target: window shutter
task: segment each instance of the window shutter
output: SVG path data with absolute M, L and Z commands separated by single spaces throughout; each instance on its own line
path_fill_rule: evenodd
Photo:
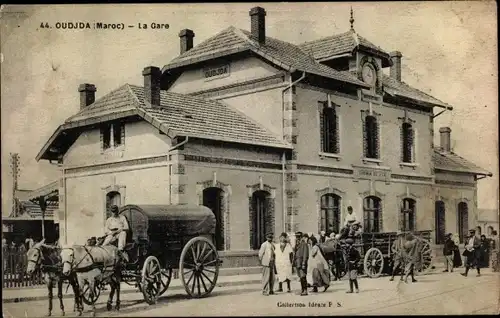
M 121 144 L 124 145 L 125 143 L 125 123 L 122 122 L 120 126 L 121 132 Z
M 376 118 L 377 117 L 374 117 L 373 126 L 373 134 L 374 138 L 373 139 L 373 144 L 374 142 L 373 148 L 375 152 L 375 158 L 379 159 L 380 158 L 380 154 L 379 131 L 379 124 Z
M 338 152 L 338 118 L 336 114 L 336 110 L 333 105 L 331 108 L 326 108 L 323 110 L 327 112 L 327 114 L 325 123 L 327 135 L 327 152 L 337 154 Z
M 415 161 L 414 155 L 414 131 L 412 127 L 410 126 L 409 125 L 408 134 L 408 146 L 409 162 L 411 162 L 411 163 Z
M 368 144 L 368 139 L 367 125 L 366 116 L 363 120 L 362 128 L 363 130 L 363 154 L 364 158 L 367 158 L 368 156 L 368 150 L 367 152 Z
M 378 216 L 378 232 L 382 232 L 383 230 L 383 214 L 381 201 L 380 198 L 377 202 Z
M 104 149 L 104 127 L 101 127 L 100 130 L 100 141 L 101 151 L 105 150 Z
M 340 132 L 339 117 L 335 110 L 335 153 L 338 154 L 340 153 Z
M 405 130 L 404 125 L 403 123 L 400 127 L 400 132 L 401 154 L 400 158 L 401 162 L 405 162 Z
M 404 226 L 405 222 L 404 217 L 404 208 L 405 203 L 404 200 L 400 202 L 400 210 L 399 225 L 399 229 L 402 231 L 404 231 Z
M 320 102 L 319 113 L 320 129 L 320 144 L 321 150 L 322 152 L 326 152 L 325 141 L 326 136 L 325 135 L 325 125 L 324 120 L 325 122 L 324 115 L 324 107 L 322 102 Z

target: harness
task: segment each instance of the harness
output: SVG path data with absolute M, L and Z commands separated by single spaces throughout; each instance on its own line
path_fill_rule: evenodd
M 104 262 L 96 262 L 90 251 L 88 250 L 86 246 L 81 246 L 85 251 L 86 253 L 80 260 L 79 262 L 73 265 L 73 264 L 75 257 L 75 249 L 73 248 L 64 248 L 67 249 L 72 250 L 73 254 L 72 253 L 73 260 L 68 260 L 63 262 L 63 267 L 66 263 L 70 265 L 72 271 L 77 272 L 86 272 L 90 271 L 94 269 L 98 269 L 102 271 L 104 271 L 105 267 L 110 267 L 112 268 L 116 267 L 117 262 L 115 257 L 113 264 L 108 266 L 104 266 Z M 78 267 L 85 259 L 88 255 L 89 256 L 91 260 L 91 264 L 87 266 L 79 268 Z M 110 255 L 106 249 L 105 249 L 101 246 L 93 246 L 93 248 L 99 247 L 100 248 Z

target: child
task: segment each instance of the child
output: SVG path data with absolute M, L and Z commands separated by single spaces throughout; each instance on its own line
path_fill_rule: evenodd
M 356 293 L 359 293 L 359 287 L 357 279 L 357 274 L 358 262 L 360 261 L 361 257 L 359 252 L 356 248 L 352 246 L 354 242 L 350 237 L 345 241 L 348 245 L 346 253 L 347 253 L 347 266 L 350 290 L 346 293 L 353 293 L 353 284 L 356 290 Z

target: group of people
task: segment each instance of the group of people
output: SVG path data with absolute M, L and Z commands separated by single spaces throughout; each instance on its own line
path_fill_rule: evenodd
M 291 292 L 291 281 L 294 268 L 300 282 L 302 296 L 308 295 L 308 288 L 312 288 L 312 292 L 318 292 L 318 288 L 323 288 L 324 293 L 330 286 L 332 272 L 323 252 L 318 245 L 333 240 L 337 241 L 344 237 L 347 247 L 344 254 L 340 256 L 345 258 L 347 273 L 349 278 L 350 286 L 348 293 L 359 292 L 359 286 L 357 278 L 357 271 L 361 257 L 359 251 L 353 247 L 354 239 L 360 232 L 361 226 L 352 209 L 349 205 L 344 225 L 339 234 L 331 233 L 327 236 L 325 231 L 321 231 L 319 238 L 314 235 L 300 232 L 295 233 L 295 243 L 292 248 L 291 238 L 285 233 L 280 234 L 278 245 L 273 242 L 274 237 L 272 233 L 266 234 L 266 241 L 261 246 L 259 253 L 259 259 L 263 268 L 262 285 L 262 294 L 267 295 L 274 295 L 274 283 L 277 277 L 278 285 L 277 292 L 283 292 L 283 284 L 287 283 L 287 292 Z M 333 271 L 335 278 L 339 279 L 339 268 Z
M 487 239 L 485 235 L 478 236 L 475 229 L 470 229 L 469 234 L 466 238 L 464 244 L 464 251 L 461 255 L 466 259 L 463 263 L 460 254 L 458 240 L 451 233 L 447 233 L 443 249 L 443 254 L 445 257 L 445 268 L 444 272 L 453 272 L 454 268 L 461 267 L 464 262 L 465 264 L 465 272 L 460 274 L 467 277 L 470 270 L 475 268 L 477 272 L 477 276 L 481 276 L 481 268 L 486 268 L 490 267 L 490 258 L 492 255 L 497 256 L 493 252 L 497 250 L 497 242 L 493 239 Z M 496 237 L 496 232 L 492 234 Z
M 263 243 L 259 251 L 259 259 L 263 268 L 262 277 L 262 291 L 263 295 L 272 295 L 275 293 L 274 288 L 274 284 L 277 279 L 278 285 L 277 292 L 283 292 L 283 284 L 286 284 L 287 292 L 291 292 L 291 282 L 294 268 L 299 279 L 301 287 L 301 291 L 300 295 L 304 296 L 308 295 L 308 288 L 312 288 L 312 292 L 318 292 L 318 288 L 323 288 L 323 292 L 326 292 L 330 285 L 332 279 L 329 265 L 319 246 L 319 241 L 314 235 L 310 235 L 306 233 L 298 232 L 295 235 L 295 245 L 293 248 L 287 233 L 281 233 L 278 245 L 273 242 L 274 235 L 271 233 L 266 234 L 266 242 Z M 350 288 L 347 293 L 359 292 L 359 285 L 357 279 L 357 270 L 361 257 L 359 251 L 353 247 L 354 240 L 348 237 L 345 241 L 347 245 L 346 255 L 347 267 L 350 284 Z

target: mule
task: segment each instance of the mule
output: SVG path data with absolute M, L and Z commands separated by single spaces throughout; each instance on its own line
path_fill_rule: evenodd
M 107 303 L 107 310 L 112 310 L 112 301 L 116 292 L 116 310 L 120 310 L 120 303 L 121 263 L 118 248 L 112 245 L 100 246 L 86 246 L 76 245 L 69 248 L 63 248 L 61 251 L 61 257 L 63 266 L 62 273 L 68 275 L 71 273 L 76 273 L 79 289 L 80 302 L 82 299 L 84 286 L 88 285 L 90 299 L 96 300 L 97 296 L 95 293 L 97 287 L 102 285 L 109 284 L 111 289 Z M 95 301 L 92 301 L 92 313 L 95 317 Z M 83 310 L 83 306 L 77 314 L 81 315 Z
M 60 255 L 61 248 L 44 244 L 45 239 L 37 243 L 27 251 L 27 263 L 26 273 L 31 276 L 36 271 L 40 269 L 43 275 L 44 281 L 48 289 L 48 298 L 49 302 L 48 311 L 48 316 L 51 316 L 53 307 L 53 290 L 54 284 L 57 284 L 58 295 L 62 317 L 65 315 L 65 309 L 63 301 L 63 283 L 66 281 L 72 286 L 75 298 L 74 311 L 75 311 L 83 305 L 79 301 L 76 274 L 66 276 L 62 274 L 62 263 Z

